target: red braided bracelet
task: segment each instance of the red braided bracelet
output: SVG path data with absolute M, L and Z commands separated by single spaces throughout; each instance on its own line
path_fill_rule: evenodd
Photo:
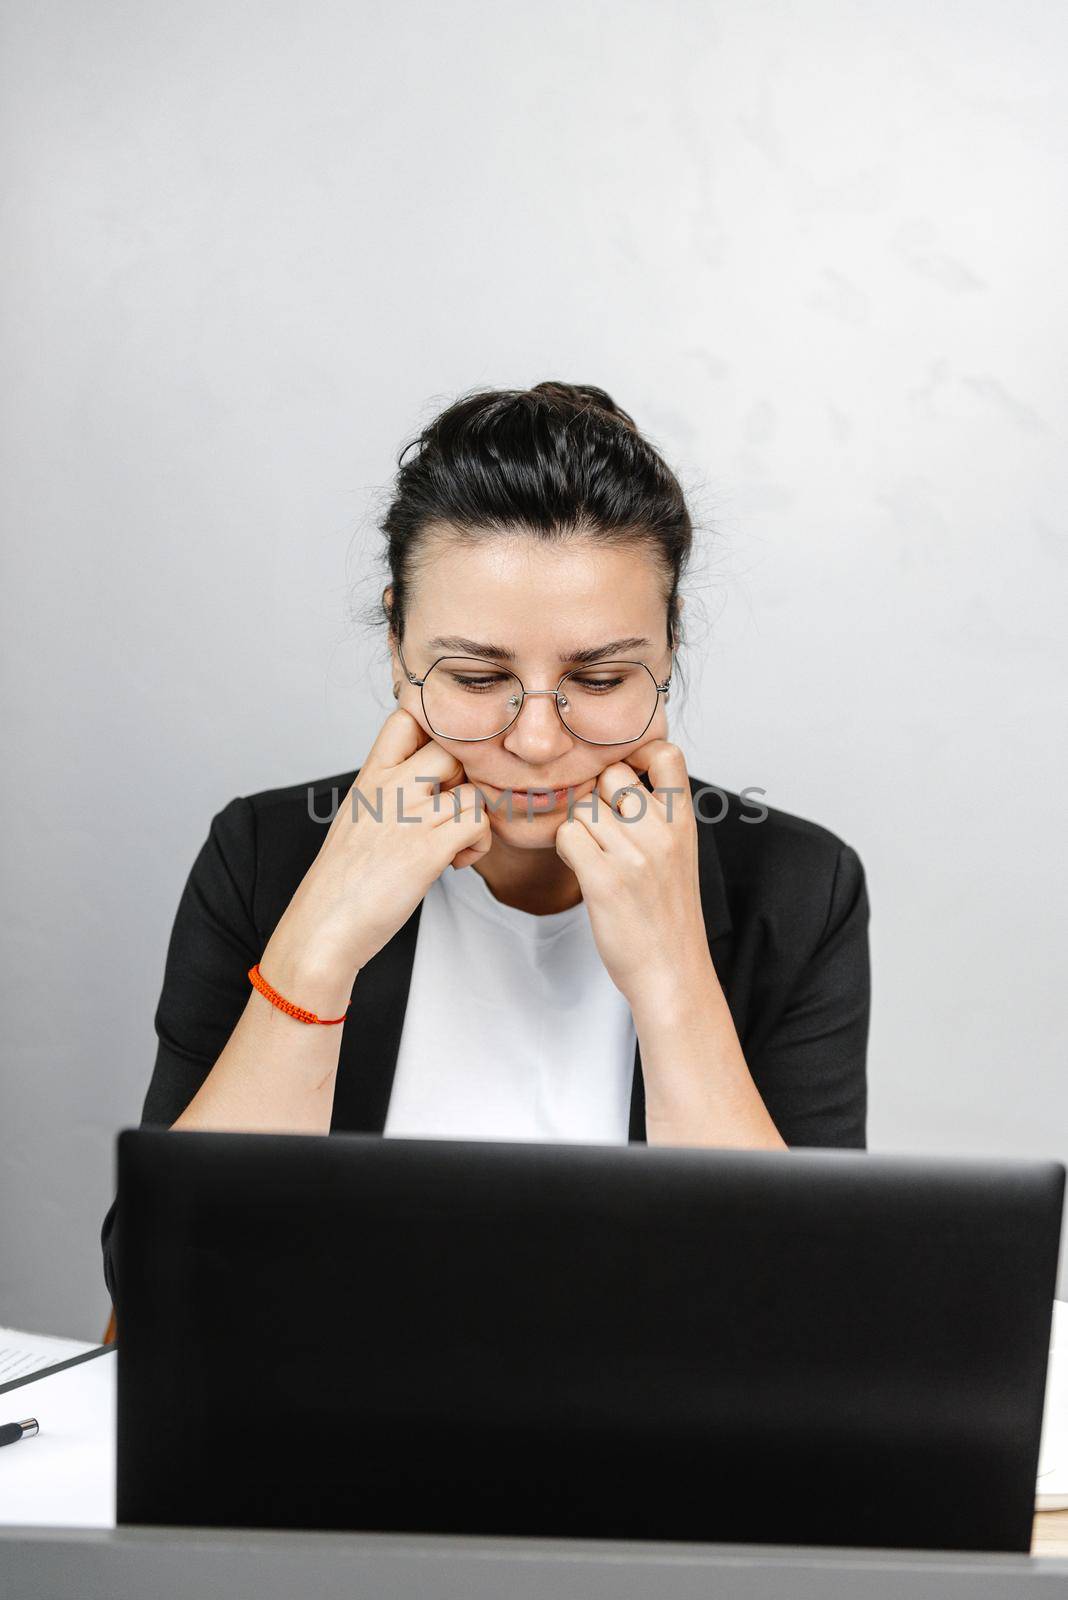
M 303 1023 L 329 1025 L 334 1025 L 344 1022 L 346 1013 L 336 1019 L 324 1019 L 312 1012 L 299 1007 L 287 1000 L 271 987 L 262 974 L 258 963 L 249 970 L 247 975 L 254 987 L 279 1009 Z

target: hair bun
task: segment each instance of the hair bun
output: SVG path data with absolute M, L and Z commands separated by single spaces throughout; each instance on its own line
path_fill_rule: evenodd
M 617 404 L 605 390 L 593 385 L 578 385 L 550 380 L 535 384 L 529 393 L 542 395 L 580 409 L 591 406 L 621 421 L 634 432 L 638 431 L 633 418 Z

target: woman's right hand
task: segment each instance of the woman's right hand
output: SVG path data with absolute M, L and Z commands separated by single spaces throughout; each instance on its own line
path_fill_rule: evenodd
M 449 865 L 465 866 L 489 851 L 492 831 L 483 801 L 475 812 L 477 789 L 466 781 L 462 763 L 430 737 L 409 711 L 397 707 L 384 722 L 368 756 L 332 820 L 320 850 L 275 929 L 260 961 L 266 979 L 286 995 L 290 983 L 297 1001 L 319 1012 L 325 1003 L 345 1005 L 358 972 L 405 923 L 430 886 Z

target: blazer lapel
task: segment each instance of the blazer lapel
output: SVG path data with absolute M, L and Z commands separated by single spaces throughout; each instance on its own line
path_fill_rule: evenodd
M 402 927 L 364 967 L 354 987 L 343 1030 L 330 1131 L 380 1133 L 384 1131 L 410 987 L 422 901 Z M 732 925 L 713 824 L 698 821 L 699 883 L 706 934 L 718 975 L 724 980 L 727 943 Z M 645 1100 L 640 1048 L 636 1043 L 629 1120 L 629 1142 L 645 1142 Z M 690 777 L 691 796 L 702 781 Z
M 384 1131 L 411 980 L 422 901 L 403 926 L 362 969 L 353 990 L 343 1030 L 330 1130 L 380 1134 Z

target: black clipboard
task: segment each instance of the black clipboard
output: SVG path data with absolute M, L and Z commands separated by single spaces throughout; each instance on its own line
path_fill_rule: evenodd
M 117 1348 L 117 1340 L 78 1354 L 62 1361 L 26 1374 L 0 1385 L 0 1395 L 27 1385 L 72 1366 L 98 1357 Z

